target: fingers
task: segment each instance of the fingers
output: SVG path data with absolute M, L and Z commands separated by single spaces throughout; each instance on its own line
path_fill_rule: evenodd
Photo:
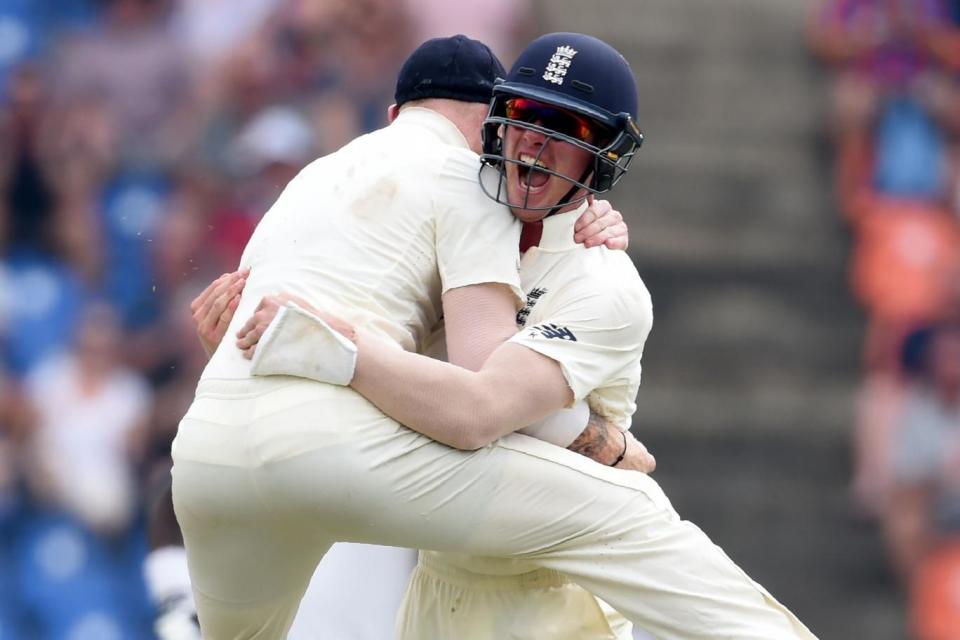
M 237 307 L 246 282 L 248 271 L 226 274 L 210 285 L 194 302 L 191 306 L 193 310 L 193 318 L 198 334 L 205 343 L 216 345 L 221 341 Z
M 236 347 L 246 352 L 256 345 L 281 308 L 285 303 L 281 296 L 265 296 L 259 304 L 255 312 L 237 333 Z M 252 349 L 249 355 L 244 357 L 252 357 Z
M 604 216 L 612 208 L 609 202 L 605 200 L 601 200 L 593 201 L 592 194 L 588 200 L 589 206 L 577 220 L 574 227 L 576 233 L 591 223 Z
M 243 349 L 246 343 L 248 335 L 255 330 L 258 320 L 256 315 L 250 317 L 237 333 L 237 347 Z
M 625 222 L 609 227 L 606 231 L 610 234 L 603 244 L 609 249 L 614 250 L 627 250 L 629 243 L 629 235 L 628 228 Z
M 213 293 L 231 274 L 223 274 L 215 280 L 209 285 L 191 302 L 190 307 L 192 313 L 196 313 Z
M 604 243 L 612 237 L 616 237 L 621 234 L 617 227 L 623 223 L 622 215 L 617 211 L 612 209 L 583 227 L 580 231 L 576 232 L 574 238 L 576 242 L 581 243 L 586 247 L 598 246 Z
M 213 282 L 191 302 L 191 309 L 193 313 L 195 324 L 200 325 L 201 321 L 209 318 L 211 309 L 221 298 L 229 293 L 232 288 L 241 283 L 245 283 L 249 270 L 243 270 L 222 275 Z M 239 285 L 239 291 L 243 288 L 242 284 Z
M 628 433 L 626 434 L 628 446 L 626 454 L 621 464 L 616 467 L 638 471 L 648 474 L 653 472 L 656 467 L 656 459 L 647 449 L 643 444 L 634 438 L 632 434 Z
M 639 463 L 640 469 L 643 473 L 650 474 L 656 469 L 656 458 L 643 447 L 644 451 L 640 458 Z

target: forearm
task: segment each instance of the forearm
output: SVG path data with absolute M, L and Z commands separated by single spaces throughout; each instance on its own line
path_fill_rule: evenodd
M 548 414 L 553 408 L 535 400 L 528 402 L 522 401 L 523 387 L 519 374 L 501 370 L 473 372 L 453 365 L 406 352 L 361 332 L 357 337 L 358 356 L 352 387 L 368 399 L 386 414 L 404 425 L 437 441 L 461 449 L 479 448 Z
M 629 431 L 624 430 L 595 413 L 591 412 L 587 426 L 567 449 L 590 458 L 601 464 L 650 473 L 654 470 L 656 464 L 655 460 L 642 444 L 637 441 Z
M 592 459 L 602 464 L 611 465 L 624 450 L 624 440 L 621 430 L 592 411 L 586 427 L 581 433 L 568 447 L 568 449 Z

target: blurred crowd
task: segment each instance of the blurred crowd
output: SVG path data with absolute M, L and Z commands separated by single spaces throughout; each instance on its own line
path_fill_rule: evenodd
M 862 385 L 857 410 L 853 496 L 862 512 L 878 521 L 886 541 L 892 565 L 908 592 L 911 635 L 920 640 L 943 640 L 960 637 L 960 0 L 821 0 L 811 17 L 808 33 L 813 50 L 833 72 L 832 127 L 837 204 L 851 230 L 850 285 L 867 318 Z
M 169 472 L 169 447 L 206 359 L 192 325 L 188 303 L 213 278 L 236 267 L 249 233 L 289 179 L 307 162 L 384 123 L 399 64 L 425 38 L 462 32 L 487 42 L 507 63 L 530 32 L 529 3 L 507 0 L 458 3 L 431 0 L 0 0 L 0 563 L 0 638 L 58 638 L 102 640 L 150 638 L 152 610 L 143 585 L 141 561 L 146 551 L 144 512 L 151 485 Z

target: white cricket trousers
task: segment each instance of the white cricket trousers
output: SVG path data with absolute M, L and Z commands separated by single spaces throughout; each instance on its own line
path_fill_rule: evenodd
M 516 433 L 478 451 L 458 451 L 432 441 L 387 418 L 353 390 L 292 378 L 278 377 L 239 381 L 202 381 L 173 445 L 173 493 L 175 509 L 184 537 L 204 640 L 284 639 L 315 567 L 334 542 L 345 541 L 523 559 L 540 567 L 560 571 L 661 640 L 702 639 L 773 640 L 814 637 L 792 614 L 752 580 L 695 526 L 680 519 L 657 484 L 646 475 L 604 467 L 574 453 Z

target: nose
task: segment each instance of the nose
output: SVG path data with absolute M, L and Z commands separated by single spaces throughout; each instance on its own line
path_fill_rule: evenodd
M 540 132 L 529 129 L 522 129 L 522 140 L 527 143 L 531 144 L 540 145 L 545 144 L 546 136 Z M 531 123 L 542 127 L 541 121 L 538 120 Z

